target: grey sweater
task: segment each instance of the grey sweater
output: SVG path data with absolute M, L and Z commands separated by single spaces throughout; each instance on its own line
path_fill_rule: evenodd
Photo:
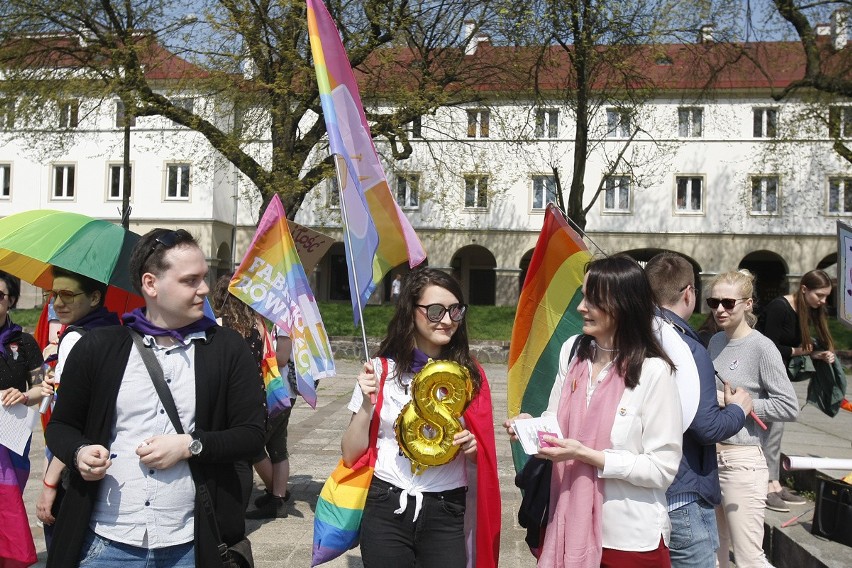
M 752 330 L 749 334 L 742 338 L 729 341 L 724 332 L 717 333 L 711 339 L 708 349 L 717 374 L 734 388 L 744 388 L 752 395 L 755 414 L 764 422 L 787 422 L 796 420 L 798 413 L 798 400 L 788 376 L 780 354 L 773 342 L 756 330 Z M 766 433 L 749 417 L 744 427 L 724 443 L 742 445 L 759 445 L 764 441 Z M 717 379 L 717 386 L 720 390 L 724 387 Z

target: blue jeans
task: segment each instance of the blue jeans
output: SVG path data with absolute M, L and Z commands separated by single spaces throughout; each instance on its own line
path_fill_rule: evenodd
M 80 568 L 113 568 L 117 566 L 124 568 L 195 568 L 194 542 L 155 549 L 141 548 L 109 540 L 99 536 L 89 529 L 86 535 L 81 553 Z
M 672 527 L 669 550 L 672 568 L 714 568 L 716 560 L 715 550 L 720 546 L 714 507 L 700 499 L 668 513 Z

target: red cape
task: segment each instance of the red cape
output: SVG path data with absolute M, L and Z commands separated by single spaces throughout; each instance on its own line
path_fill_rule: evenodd
M 475 507 L 475 544 L 468 538 L 468 566 L 479 568 L 493 568 L 498 566 L 500 542 L 501 518 L 501 500 L 498 477 L 491 391 L 483 369 L 479 366 L 482 382 L 479 394 L 471 403 L 464 415 L 466 427 L 472 432 L 477 441 L 476 488 L 475 499 L 468 499 L 468 514 L 471 506 Z M 466 532 L 470 522 L 466 518 Z M 470 561 L 475 557 L 475 564 Z

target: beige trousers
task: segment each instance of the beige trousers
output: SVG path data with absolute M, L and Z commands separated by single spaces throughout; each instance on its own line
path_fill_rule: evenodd
M 722 504 L 716 508 L 720 545 L 717 551 L 718 567 L 729 568 L 729 549 L 732 545 L 737 568 L 764 568 L 766 564 L 763 549 L 765 501 L 768 478 L 767 464 L 761 446 L 722 446 L 717 453 L 718 468 L 722 494 Z

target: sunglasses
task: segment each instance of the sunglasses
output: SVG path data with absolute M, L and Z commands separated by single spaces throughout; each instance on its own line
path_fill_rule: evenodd
M 0 301 L 3 301 L 6 297 L 10 297 L 9 294 L 5 293 L 0 291 Z
M 77 296 L 84 294 L 86 292 L 74 292 L 70 290 L 49 290 L 43 292 L 43 296 L 44 302 L 49 302 L 58 297 L 65 305 L 73 302 Z
M 426 317 L 430 322 L 437 323 L 443 319 L 445 314 L 449 313 L 450 319 L 454 322 L 460 322 L 464 317 L 467 309 L 467 305 L 459 303 L 456 303 L 446 307 L 436 303 L 437 304 L 423 305 L 414 305 L 417 307 L 424 309 Z
M 155 241 L 142 263 L 141 266 L 144 267 L 151 256 L 157 248 L 158 246 L 162 246 L 166 249 L 170 249 L 180 242 L 193 240 L 192 239 L 191 235 L 184 229 L 175 230 L 166 232 L 155 238 Z
M 710 309 L 715 310 L 719 307 L 720 303 L 725 310 L 732 310 L 736 305 L 739 301 L 750 299 L 748 298 L 737 298 L 739 299 L 731 298 L 721 298 L 708 297 L 706 299 L 706 303 Z

